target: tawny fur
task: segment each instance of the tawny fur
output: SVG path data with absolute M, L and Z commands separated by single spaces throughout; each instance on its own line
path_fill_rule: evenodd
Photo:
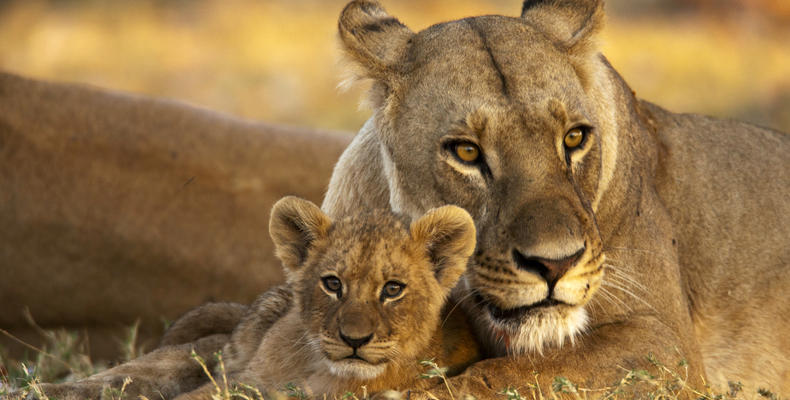
M 621 378 L 621 369 L 651 368 L 645 356 L 649 353 L 671 366 L 682 358 L 689 362 L 689 384 L 701 387 L 703 377 L 719 391 L 730 381 L 742 381 L 746 394 L 765 386 L 786 396 L 790 391 L 788 316 L 790 309 L 787 239 L 790 235 L 790 178 L 789 135 L 742 123 L 686 114 L 674 114 L 638 98 L 595 47 L 602 17 L 600 1 L 529 1 L 521 18 L 490 16 L 443 23 L 414 34 L 391 19 L 375 1 L 353 1 L 340 16 L 340 36 L 359 76 L 376 80 L 371 99 L 375 112 L 338 161 L 322 209 L 335 220 L 366 210 L 393 210 L 414 217 L 449 202 L 469 210 L 478 229 L 478 250 L 463 287 L 479 294 L 464 301 L 477 317 L 476 332 L 490 350 L 506 356 L 479 361 L 448 383 L 459 391 L 485 399 L 539 371 L 538 382 L 545 389 L 558 374 L 584 387 L 602 388 Z M 564 257 L 580 246 L 584 248 L 550 290 L 540 270 L 514 253 L 550 260 Z M 480 149 L 485 165 L 461 163 L 451 150 L 458 141 L 474 142 Z M 578 124 L 589 128 L 583 146 L 565 154 L 563 135 Z M 535 309 L 528 307 L 550 294 L 563 303 Z M 509 325 L 494 321 L 496 314 L 514 317 Z

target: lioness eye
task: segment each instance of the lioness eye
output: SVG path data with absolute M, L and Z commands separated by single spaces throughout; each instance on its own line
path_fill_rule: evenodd
M 567 132 L 564 138 L 564 143 L 566 148 L 571 149 L 578 147 L 582 142 L 584 138 L 584 131 L 579 127 L 574 128 Z
M 393 281 L 388 281 L 384 286 L 382 290 L 381 296 L 382 300 L 389 298 L 394 298 L 399 296 L 402 292 L 405 287 L 405 284 L 399 282 Z
M 462 161 L 466 163 L 473 163 L 477 162 L 480 156 L 480 150 L 478 146 L 470 142 L 460 142 L 453 145 L 453 150 L 456 156 Z
M 342 289 L 342 284 L 339 278 L 332 276 L 327 276 L 322 278 L 322 283 L 325 289 L 331 293 L 335 293 L 339 299 L 341 295 Z

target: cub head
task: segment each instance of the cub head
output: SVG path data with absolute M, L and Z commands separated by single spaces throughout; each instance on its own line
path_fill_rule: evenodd
M 451 203 L 467 209 L 473 217 L 478 230 L 477 253 L 466 283 L 474 293 L 469 304 L 481 337 L 496 353 L 541 351 L 545 345 L 560 345 L 584 329 L 588 318 L 585 307 L 602 282 L 604 257 L 595 216 L 612 179 L 617 148 L 614 94 L 609 68 L 596 50 L 596 34 L 602 26 L 602 0 L 526 0 L 520 17 L 484 16 L 438 24 L 415 34 L 372 0 L 356 0 L 347 5 L 339 20 L 339 36 L 359 78 L 373 79 L 371 102 L 375 111 L 366 129 L 373 129 L 378 141 L 393 211 L 415 217 L 432 208 Z
M 300 312 L 318 357 L 327 364 L 331 372 L 341 377 L 357 379 L 372 379 L 399 362 L 414 362 L 428 345 L 430 338 L 439 325 L 440 314 L 446 298 L 464 271 L 475 246 L 475 227 L 469 214 L 459 207 L 445 206 L 430 211 L 409 225 L 404 220 L 384 212 L 333 221 L 311 202 L 293 197 L 286 197 L 275 204 L 270 221 L 270 231 L 278 256 L 284 264 L 288 281 L 295 293 L 295 306 Z

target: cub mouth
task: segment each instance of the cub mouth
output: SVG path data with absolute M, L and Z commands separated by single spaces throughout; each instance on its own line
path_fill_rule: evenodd
M 327 360 L 329 365 L 330 372 L 339 377 L 346 378 L 350 378 L 366 380 L 378 377 L 386 368 L 386 363 L 372 363 L 356 355 L 352 355 L 336 361 Z
M 486 310 L 495 322 L 507 324 L 519 324 L 523 318 L 540 310 L 568 304 L 551 298 L 546 298 L 536 303 L 520 307 L 504 309 L 497 306 L 487 300 L 477 292 L 475 298 L 476 303 Z

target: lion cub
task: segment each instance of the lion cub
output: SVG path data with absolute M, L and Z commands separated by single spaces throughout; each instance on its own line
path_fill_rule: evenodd
M 465 270 L 467 262 L 475 247 L 475 230 L 472 219 L 466 211 L 452 205 L 432 210 L 407 227 L 400 219 L 383 212 L 362 217 L 333 221 L 311 202 L 293 197 L 286 197 L 274 205 L 270 222 L 270 231 L 278 257 L 282 260 L 293 297 L 290 309 L 264 335 L 244 366 L 232 378 L 236 381 L 269 390 L 280 390 L 290 383 L 305 389 L 308 395 L 358 393 L 363 385 L 369 393 L 390 389 L 399 390 L 421 386 L 419 361 L 428 358 L 458 371 L 477 359 L 477 345 L 468 332 L 463 314 L 442 312 L 455 308 L 445 304 L 449 293 Z M 256 323 L 243 323 L 234 334 L 230 346 L 235 339 L 255 336 L 238 330 L 255 329 Z

